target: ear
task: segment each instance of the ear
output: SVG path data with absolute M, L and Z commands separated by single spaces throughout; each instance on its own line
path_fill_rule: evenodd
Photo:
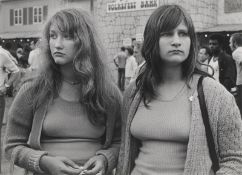
M 239 46 L 234 42 L 233 43 L 233 47 L 236 48 Z

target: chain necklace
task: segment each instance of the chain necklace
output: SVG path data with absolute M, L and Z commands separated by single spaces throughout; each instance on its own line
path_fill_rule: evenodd
M 63 79 L 63 81 L 71 85 L 77 85 L 81 83 L 81 81 L 72 81 L 65 79 Z
M 175 100 L 183 91 L 187 85 L 185 82 L 184 84 L 172 98 L 166 99 L 158 98 L 158 101 L 165 102 L 171 102 Z

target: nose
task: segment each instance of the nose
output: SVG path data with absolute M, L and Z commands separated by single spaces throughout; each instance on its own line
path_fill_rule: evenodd
M 175 33 L 172 38 L 172 46 L 179 47 L 181 44 L 181 40 L 178 34 L 176 33 Z
M 62 36 L 61 38 L 60 36 L 56 38 L 54 46 L 55 46 L 55 48 L 59 49 L 63 48 L 63 43 Z

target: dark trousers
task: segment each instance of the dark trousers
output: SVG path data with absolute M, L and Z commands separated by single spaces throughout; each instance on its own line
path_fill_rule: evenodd
M 2 123 L 4 115 L 5 105 L 5 100 L 4 95 L 0 95 L 0 122 Z M 0 124 L 0 126 L 1 126 L 1 125 Z
M 119 89 L 123 91 L 124 90 L 125 80 L 125 68 L 118 68 L 118 87 L 121 88 Z
M 242 116 L 242 85 L 237 85 L 237 90 L 236 101 L 240 111 L 240 112 Z
M 0 144 L 2 141 L 2 137 L 1 139 L 2 131 L 1 133 L 3 119 L 4 117 L 5 103 L 5 99 L 3 94 L 0 94 L 0 123 L 1 121 L 0 126 Z M 2 160 L 2 148 L 0 145 L 0 157 Z M 1 171 L 1 165 L 0 166 L 0 173 Z M 1 160 L 0 163 L 1 164 Z

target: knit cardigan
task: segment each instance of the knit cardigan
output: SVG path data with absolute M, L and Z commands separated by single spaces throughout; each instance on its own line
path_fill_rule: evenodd
M 204 91 L 211 128 L 215 143 L 216 152 L 218 156 L 220 168 L 216 174 L 219 175 L 242 175 L 242 123 L 240 113 L 233 96 L 219 83 L 210 78 L 204 78 L 203 83 Z M 189 96 L 192 108 L 191 117 L 191 122 L 187 152 L 186 161 L 184 162 L 185 166 L 183 175 L 210 175 L 215 173 L 211 170 L 212 163 L 209 154 L 209 150 L 207 144 L 206 136 L 199 103 L 198 98 L 197 89 L 198 75 L 194 75 L 190 83 Z M 133 83 L 127 90 L 124 95 L 122 119 L 122 134 L 119 158 L 116 175 L 130 175 L 135 165 L 135 159 L 137 158 L 141 144 L 139 140 L 133 137 L 130 132 L 130 128 L 132 120 L 141 101 L 141 97 L 139 92 L 135 94 L 134 98 L 131 98 L 135 91 L 135 84 Z
M 39 161 L 42 155 L 49 154 L 43 150 L 41 150 L 40 141 L 43 122 L 48 108 L 49 100 L 48 100 L 35 110 L 33 103 L 33 99 L 35 92 L 33 87 L 33 83 L 25 83 L 22 87 L 17 95 L 14 100 L 10 108 L 9 113 L 7 126 L 6 133 L 4 141 L 4 149 L 7 159 L 11 160 L 12 163 L 27 170 L 32 172 L 41 173 L 41 169 L 39 167 Z M 102 154 L 107 158 L 108 163 L 107 172 L 111 172 L 115 167 L 117 163 L 119 148 L 120 144 L 121 130 L 121 114 L 120 107 L 113 106 L 123 103 L 120 101 L 122 100 L 121 95 L 117 89 L 117 96 L 112 98 L 116 99 L 116 104 L 110 104 L 107 113 L 107 118 L 105 134 L 103 138 L 103 148 L 96 153 L 97 155 Z

